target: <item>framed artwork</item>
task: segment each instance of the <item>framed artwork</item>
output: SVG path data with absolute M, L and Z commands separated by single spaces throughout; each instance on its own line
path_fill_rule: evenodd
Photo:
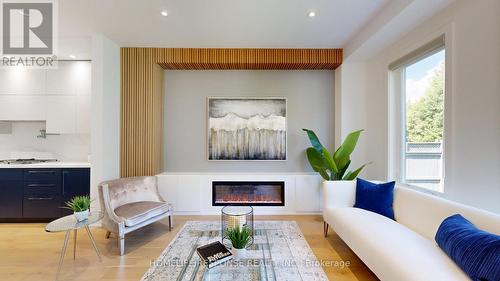
M 210 97 L 208 100 L 208 159 L 214 161 L 223 161 L 228 160 L 239 161 L 282 161 L 287 160 L 287 126 L 286 122 L 287 106 L 286 98 L 278 98 L 273 97 L 265 98 L 246 98 Z

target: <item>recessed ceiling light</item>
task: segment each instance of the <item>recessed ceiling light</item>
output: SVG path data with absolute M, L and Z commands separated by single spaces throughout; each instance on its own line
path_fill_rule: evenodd
M 74 55 L 70 55 L 68 56 L 72 59 L 76 59 L 76 56 Z
M 168 16 L 168 12 L 165 10 L 164 9 L 161 13 L 161 15 L 165 17 Z
M 308 15 L 309 18 L 314 18 L 316 16 L 316 12 L 314 11 L 309 11 L 307 15 Z

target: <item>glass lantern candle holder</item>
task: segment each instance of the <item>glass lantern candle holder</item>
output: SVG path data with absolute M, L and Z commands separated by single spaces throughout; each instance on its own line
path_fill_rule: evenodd
M 247 247 L 253 244 L 254 238 L 253 210 L 251 206 L 226 206 L 222 208 L 221 221 L 221 238 L 223 244 L 227 245 L 231 245 L 231 241 L 227 237 L 227 230 L 237 228 L 241 229 L 245 227 L 250 231 L 251 237 L 249 242 L 246 247 Z

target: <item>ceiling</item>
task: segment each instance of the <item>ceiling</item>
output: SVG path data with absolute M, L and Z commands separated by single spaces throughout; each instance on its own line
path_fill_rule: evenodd
M 171 0 L 60 0 L 58 5 L 59 13 L 58 23 L 61 55 L 68 53 L 85 53 L 85 49 L 90 49 L 90 43 L 84 44 L 81 38 L 89 38 L 95 33 L 101 33 L 122 46 L 169 47 L 222 47 L 235 48 L 239 47 L 258 48 L 340 48 L 390 1 L 388 0 L 180 0 L 175 1 Z M 309 11 L 315 11 L 317 15 L 313 18 L 308 17 Z M 169 11 L 167 17 L 160 15 L 163 10 Z

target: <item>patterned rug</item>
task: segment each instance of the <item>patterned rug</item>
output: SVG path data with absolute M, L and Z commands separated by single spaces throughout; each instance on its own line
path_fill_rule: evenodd
M 196 252 L 196 248 L 214 241 L 220 241 L 221 232 L 220 221 L 188 221 L 173 240 L 156 260 L 152 264 L 141 280 L 145 281 L 176 280 L 215 280 L 219 281 L 262 280 L 316 280 L 321 281 L 328 280 L 320 264 L 308 245 L 295 221 L 254 221 L 254 242 L 249 248 L 244 257 L 233 260 L 209 269 L 201 262 Z

